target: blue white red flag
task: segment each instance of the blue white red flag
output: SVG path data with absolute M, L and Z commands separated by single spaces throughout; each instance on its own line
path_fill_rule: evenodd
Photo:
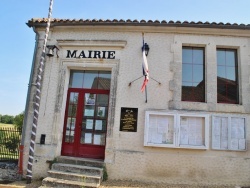
M 144 38 L 143 40 L 143 48 L 142 52 L 143 56 L 143 62 L 142 64 L 143 74 L 145 77 L 143 84 L 141 88 L 142 93 L 144 91 L 149 80 L 149 73 L 147 60 L 145 52 Z

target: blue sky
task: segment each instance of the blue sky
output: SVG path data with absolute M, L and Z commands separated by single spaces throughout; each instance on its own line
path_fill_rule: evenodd
M 54 0 L 52 18 L 101 19 L 135 19 L 177 21 L 202 21 L 217 22 L 245 24 L 250 24 L 250 13 L 249 9 L 250 5 L 250 0 L 202 0 L 167 0 Z M 16 115 L 24 111 L 25 107 L 29 78 L 35 43 L 35 35 L 32 29 L 25 24 L 30 18 L 35 18 L 48 17 L 49 0 L 0 0 L 0 36 L 1 40 L 0 51 L 0 114 L 5 114 Z

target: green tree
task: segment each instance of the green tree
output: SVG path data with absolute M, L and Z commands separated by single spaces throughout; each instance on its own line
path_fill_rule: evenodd
M 16 127 L 21 133 L 23 124 L 24 116 L 24 112 L 21 113 L 15 116 L 13 122 L 15 127 Z
M 2 115 L 1 118 L 1 123 L 9 124 L 13 124 L 14 117 L 9 115 Z

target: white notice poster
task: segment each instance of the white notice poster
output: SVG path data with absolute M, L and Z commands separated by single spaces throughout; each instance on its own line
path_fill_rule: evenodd
M 181 124 L 180 131 L 180 144 L 183 145 L 187 145 L 188 143 L 188 125 L 187 124 L 183 124 L 182 126 Z
M 152 139 L 152 143 L 158 144 L 162 144 L 163 140 L 162 138 L 162 134 L 154 133 L 153 135 L 152 133 L 151 141 Z
M 151 128 L 150 130 L 149 128 L 148 137 L 148 141 L 149 143 L 153 143 L 152 138 L 153 136 L 151 135 L 157 134 L 157 129 L 153 128 Z
M 221 133 L 221 149 L 228 149 L 228 122 L 227 118 L 222 118 Z
M 159 134 L 163 133 L 167 133 L 168 131 L 168 119 L 166 118 L 162 119 L 164 118 L 159 119 L 158 123 L 159 121 L 158 126 L 158 132 Z
M 95 130 L 102 130 L 102 120 L 96 120 L 95 123 Z
M 214 125 L 220 126 L 221 124 L 221 118 L 219 117 L 214 117 Z
M 239 139 L 239 149 L 241 150 L 245 150 L 246 148 L 246 140 L 244 139 Z
M 192 134 L 196 132 L 196 125 L 194 124 L 189 124 L 188 127 L 189 133 Z
M 85 136 L 84 143 L 92 143 L 92 134 L 90 133 L 85 133 Z
M 189 134 L 189 143 L 187 144 L 192 145 L 197 145 L 196 142 L 196 138 L 195 134 L 191 133 L 193 134 Z
M 238 119 L 237 123 L 238 121 L 237 130 L 237 138 L 240 139 L 244 139 L 245 137 L 245 125 L 244 118 L 236 118 Z M 236 119 L 235 117 L 234 119 Z
M 231 139 L 231 149 L 234 150 L 238 150 L 239 148 L 239 144 L 238 139 Z
M 189 140 L 188 144 L 191 145 L 196 145 L 196 127 L 198 127 L 194 124 L 195 122 L 193 118 L 192 117 L 192 121 L 188 121 L 193 123 L 191 124 L 189 124 L 188 128 L 189 132 L 188 136 Z
M 203 137 L 204 139 L 203 135 L 203 133 L 202 129 L 203 131 L 202 119 L 200 118 L 199 117 L 200 121 L 198 121 L 196 132 L 196 145 L 200 146 L 204 145 L 204 142 Z
M 238 138 L 238 126 L 234 124 L 232 124 L 231 127 L 231 138 Z
M 99 135 L 95 134 L 94 137 L 94 144 L 99 145 L 101 144 L 101 135 Z
M 94 109 L 85 109 L 84 114 L 84 116 L 89 116 L 93 117 L 94 115 Z
M 238 118 L 231 118 L 231 125 L 233 126 L 237 126 L 238 124 Z
M 93 129 L 93 119 L 86 119 L 86 129 Z
M 203 137 L 204 139 L 203 132 L 203 128 L 204 124 L 203 122 L 203 118 L 197 117 L 191 117 L 189 118 L 188 119 L 188 143 L 189 145 L 200 146 L 204 145 L 204 144 Z
M 212 144 L 213 149 L 228 149 L 228 118 L 226 117 L 214 117 L 212 133 L 213 137 Z
M 203 138 L 201 134 L 199 135 L 197 135 L 196 138 L 196 145 L 199 146 L 203 146 L 204 145 L 203 140 Z
M 220 149 L 221 145 L 221 123 L 220 118 L 216 117 L 214 119 L 212 130 L 213 135 L 212 136 L 212 148 L 215 149 Z
M 196 119 L 196 123 L 195 123 L 197 126 L 197 131 L 199 131 L 199 133 L 202 129 L 203 123 L 202 118 L 197 117 Z
M 157 116 L 155 115 L 150 115 L 149 118 L 149 128 L 153 128 L 157 127 Z
M 213 149 L 220 149 L 221 148 L 220 137 L 219 135 L 213 135 L 212 144 Z

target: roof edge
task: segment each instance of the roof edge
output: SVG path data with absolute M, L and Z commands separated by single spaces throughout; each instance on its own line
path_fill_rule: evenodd
M 121 20 L 115 19 L 112 20 L 108 19 L 105 20 L 101 19 L 64 19 L 52 18 L 51 21 L 51 27 L 56 26 L 73 26 L 78 25 L 76 26 L 85 25 L 91 25 L 108 26 L 108 25 L 112 26 L 116 25 L 137 26 L 153 26 L 174 27 L 189 27 L 210 28 L 232 29 L 250 30 L 250 24 L 239 24 L 235 23 L 233 24 L 229 23 L 225 23 L 219 22 L 220 23 L 212 22 L 205 22 L 197 21 L 199 22 L 190 21 L 192 22 L 185 21 L 183 22 L 179 21 L 175 21 L 169 20 L 171 21 L 161 20 L 163 21 L 155 20 L 139 20 L 141 21 L 126 19 L 128 20 L 119 19 Z M 48 21 L 48 18 L 31 18 L 33 19 L 29 20 L 26 24 L 30 27 L 45 27 Z

